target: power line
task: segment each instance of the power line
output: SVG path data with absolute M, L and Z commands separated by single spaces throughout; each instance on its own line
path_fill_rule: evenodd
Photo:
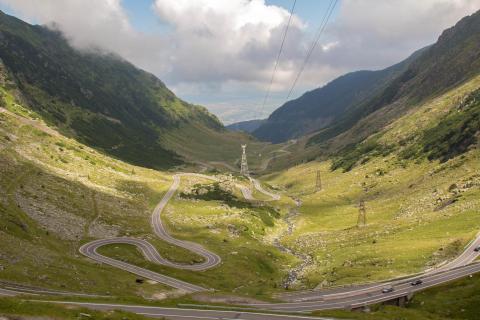
M 294 0 L 292 7 L 290 11 L 290 15 L 286 26 L 285 26 L 280 48 L 278 53 L 274 67 L 271 77 L 267 92 L 266 92 L 260 112 L 260 116 L 264 108 L 269 97 L 274 78 L 279 62 L 281 54 L 283 50 L 284 45 L 288 30 L 291 23 L 291 21 L 294 11 L 296 3 L 297 0 Z
M 309 59 L 317 45 L 320 38 L 323 33 L 328 22 L 338 1 L 339 0 L 331 0 L 320 25 L 315 36 L 314 41 L 309 49 L 301 67 L 294 81 L 286 98 L 287 102 L 290 97 L 301 75 L 302 74 Z

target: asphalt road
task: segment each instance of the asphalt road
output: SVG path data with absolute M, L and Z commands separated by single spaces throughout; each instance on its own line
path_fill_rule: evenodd
M 479 256 L 480 252 L 475 252 L 474 248 L 480 245 L 480 235 L 471 243 L 459 257 L 437 269 L 431 270 L 424 273 L 392 281 L 366 285 L 341 288 L 331 291 L 305 291 L 283 296 L 285 303 L 275 303 L 253 304 L 247 306 L 267 310 L 294 312 L 301 312 L 324 309 L 353 308 L 379 302 L 390 300 L 400 296 L 406 296 L 414 292 L 459 278 L 480 271 L 480 264 L 468 265 Z M 156 235 L 165 241 L 184 248 L 200 255 L 206 260 L 202 263 L 191 265 L 178 264 L 162 258 L 155 248 L 145 240 L 129 238 L 120 238 L 97 240 L 84 245 L 80 250 L 85 255 L 100 262 L 106 263 L 141 276 L 190 292 L 202 291 L 207 289 L 195 285 L 100 255 L 96 252 L 96 248 L 106 244 L 117 243 L 127 243 L 137 246 L 149 261 L 177 268 L 199 271 L 205 270 L 215 266 L 222 261 L 217 255 L 194 243 L 175 239 L 169 235 L 161 221 L 161 213 L 178 188 L 181 176 L 189 175 L 219 181 L 214 177 L 198 174 L 181 174 L 174 176 L 174 182 L 166 194 L 155 209 L 152 215 L 152 226 Z M 258 181 L 252 178 L 251 182 L 257 190 L 269 196 L 274 200 L 278 200 L 279 196 L 264 190 Z M 253 199 L 251 191 L 248 187 L 237 185 L 241 190 L 244 197 L 249 200 Z M 423 283 L 413 286 L 411 282 L 417 279 L 421 279 Z M 383 293 L 382 288 L 394 288 L 391 292 Z
M 1 281 L 0 282 L 0 296 L 16 296 L 21 294 L 32 295 L 45 295 L 60 296 L 64 296 L 89 297 L 97 298 L 101 297 L 108 297 L 106 296 L 74 292 L 68 291 L 63 291 L 47 289 L 25 285 L 17 284 Z
M 290 302 L 301 302 L 325 299 L 326 300 L 332 300 L 337 298 L 354 297 L 377 292 L 382 289 L 390 286 L 396 288 L 397 285 L 407 282 L 409 283 L 416 279 L 424 279 L 431 276 L 437 276 L 447 271 L 449 271 L 461 273 L 463 269 L 461 267 L 467 266 L 477 259 L 480 255 L 480 252 L 476 252 L 474 249 L 480 245 L 480 233 L 464 250 L 457 258 L 437 268 L 428 270 L 425 272 L 385 282 L 376 283 L 359 286 L 351 286 L 329 290 L 312 290 L 281 295 L 280 299 Z M 439 284 L 447 281 L 440 281 Z
M 215 181 L 219 181 L 216 177 L 200 174 L 190 173 L 188 174 L 178 174 L 173 176 L 173 182 L 169 189 L 154 210 L 151 219 L 152 228 L 155 234 L 161 239 L 173 245 L 183 248 L 203 257 L 204 261 L 200 263 L 190 264 L 181 264 L 170 261 L 162 257 L 155 247 L 145 240 L 127 237 L 112 238 L 96 240 L 83 245 L 79 250 L 82 254 L 98 262 L 110 265 L 148 279 L 188 292 L 195 292 L 208 290 L 209 289 L 192 284 L 143 268 L 99 254 L 97 250 L 99 247 L 111 244 L 128 244 L 136 246 L 143 254 L 146 259 L 152 262 L 163 265 L 180 269 L 195 271 L 202 271 L 210 269 L 221 263 L 221 258 L 216 254 L 208 250 L 199 244 L 187 241 L 176 239 L 169 234 L 164 225 L 161 218 L 161 214 L 170 200 L 178 189 L 180 182 L 182 176 L 193 176 Z M 251 179 L 255 188 L 275 200 L 279 200 L 279 196 L 273 194 L 263 189 L 257 180 Z M 251 189 L 243 185 L 237 184 L 246 200 L 254 200 Z
M 120 310 L 127 311 L 154 318 L 159 317 L 164 317 L 171 320 L 176 320 L 195 319 L 202 320 L 206 319 L 225 320 L 232 320 L 236 319 L 243 320 L 328 320 L 332 318 L 326 318 L 314 317 L 306 315 L 284 314 L 274 314 L 254 312 L 215 310 L 202 310 L 196 309 L 174 308 L 148 306 L 130 305 L 114 304 L 92 303 L 53 301 L 47 301 L 50 303 L 55 303 L 67 305 L 77 305 L 96 310 Z
M 468 265 L 450 270 L 427 274 L 406 279 L 397 282 L 393 284 L 389 283 L 384 283 L 371 287 L 366 290 L 355 289 L 352 291 L 346 291 L 335 294 L 324 294 L 320 293 L 314 297 L 310 296 L 304 299 L 300 298 L 295 302 L 277 303 L 251 304 L 250 307 L 255 307 L 264 310 L 290 312 L 304 312 L 329 309 L 346 309 L 357 308 L 394 299 L 400 297 L 404 297 L 421 290 L 480 272 L 480 263 L 476 263 Z M 421 279 L 423 283 L 415 286 L 411 284 L 412 280 Z M 382 288 L 393 287 L 393 292 L 383 293 Z
M 260 311 L 293 313 L 298 312 L 307 312 L 326 309 L 345 309 L 357 308 L 394 299 L 400 297 L 404 297 L 421 290 L 480 272 L 480 263 L 472 263 L 480 254 L 473 249 L 480 246 L 480 235 L 467 246 L 462 254 L 452 261 L 432 270 L 405 278 L 359 286 L 354 286 L 325 290 L 312 290 L 282 295 L 282 299 L 286 301 L 281 303 L 264 303 L 250 304 L 243 307 L 255 308 Z M 181 177 L 188 175 L 219 181 L 214 177 L 198 174 L 179 174 L 174 176 L 172 185 L 154 210 L 151 219 L 152 228 L 157 236 L 167 242 L 191 251 L 203 257 L 205 261 L 195 264 L 179 264 L 163 258 L 153 246 L 145 240 L 125 237 L 96 240 L 82 246 L 79 251 L 86 256 L 101 263 L 105 263 L 140 276 L 189 292 L 203 291 L 208 289 L 120 261 L 98 254 L 97 249 L 103 245 L 124 243 L 135 245 L 149 261 L 176 268 L 195 271 L 203 271 L 214 267 L 221 263 L 221 258 L 198 244 L 191 242 L 176 239 L 169 235 L 161 220 L 161 214 L 164 209 L 179 187 Z M 256 320 L 317 319 L 319 318 L 297 315 L 284 315 L 247 312 L 152 307 L 125 305 L 65 302 L 56 303 L 76 304 L 95 309 L 105 310 L 120 309 L 154 317 L 166 317 L 170 319 L 233 319 Z M 1 285 L 0 296 L 9 296 L 21 293 L 40 294 L 48 294 L 48 290 L 28 289 L 22 291 L 18 288 Z M 250 179 L 254 187 L 274 200 L 278 200 L 279 196 L 264 190 L 256 179 Z M 253 200 L 252 193 L 248 187 L 237 185 L 246 199 Z M 420 278 L 423 282 L 413 286 L 411 282 Z M 392 288 L 391 292 L 381 292 L 385 288 Z
M 82 254 L 98 262 L 107 264 L 129 272 L 187 292 L 195 292 L 208 290 L 209 289 L 192 284 L 164 275 L 121 261 L 110 258 L 100 254 L 96 251 L 100 247 L 109 244 L 130 244 L 135 246 L 142 252 L 146 259 L 152 262 L 171 267 L 188 270 L 197 271 L 203 271 L 214 267 L 221 263 L 221 258 L 216 254 L 209 251 L 199 244 L 187 241 L 175 239 L 168 233 L 161 219 L 161 214 L 166 206 L 177 190 L 180 184 L 181 177 L 188 175 L 219 181 L 214 177 L 198 174 L 179 174 L 173 176 L 173 182 L 167 192 L 155 208 L 151 217 L 151 223 L 153 231 L 160 239 L 176 246 L 181 247 L 203 257 L 204 261 L 200 263 L 190 265 L 176 263 L 163 258 L 153 246 L 145 240 L 127 237 L 103 239 L 90 242 L 82 246 L 79 250 Z
M 264 160 L 257 171 L 255 172 L 262 172 L 266 170 L 270 164 L 271 161 L 280 157 L 285 156 L 291 154 L 291 151 L 285 150 L 289 147 L 297 143 L 297 140 L 291 140 L 279 149 L 272 152 L 279 153 L 283 153 L 282 155 L 278 155 L 272 156 Z
M 268 191 L 263 188 L 258 180 L 253 178 L 249 178 L 252 183 L 255 189 L 256 189 L 260 192 L 268 196 L 273 200 L 276 201 L 280 200 L 280 195 L 272 193 Z

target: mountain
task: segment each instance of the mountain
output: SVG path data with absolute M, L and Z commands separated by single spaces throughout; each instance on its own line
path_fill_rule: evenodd
M 267 120 L 263 119 L 257 119 L 255 120 L 251 120 L 243 121 L 231 124 L 226 126 L 226 128 L 232 131 L 242 131 L 250 133 L 254 131 L 260 127 Z
M 79 52 L 70 48 L 59 34 L 41 27 L 27 25 L 8 17 L 2 17 L 0 25 L 0 266 L 0 296 L 0 315 L 9 319 L 138 319 L 126 313 L 110 312 L 103 314 L 70 305 L 77 300 L 116 307 L 122 304 L 172 306 L 189 301 L 202 304 L 219 302 L 236 307 L 235 303 L 271 301 L 335 288 L 381 284 L 413 274 L 425 280 L 421 274 L 458 264 L 460 254 L 464 263 L 474 262 L 480 221 L 480 74 L 478 70 L 478 33 L 470 22 L 451 32 L 443 48 L 426 49 L 389 76 L 383 85 L 369 71 L 347 76 L 361 88 L 361 76 L 376 94 L 361 90 L 366 96 L 350 106 L 321 131 L 280 145 L 258 143 L 249 135 L 227 131 L 208 113 L 175 97 L 159 80 L 117 57 L 108 54 Z M 463 279 L 444 278 L 446 284 L 410 295 L 407 307 L 377 304 L 370 312 L 314 310 L 313 315 L 368 319 L 452 319 L 478 320 L 480 301 L 480 278 L 477 265 L 468 265 L 448 272 Z M 173 237 L 216 253 L 223 261 L 214 268 L 200 272 L 158 264 L 136 247 L 113 239 L 135 238 L 152 244 L 165 259 L 186 266 L 208 261 L 198 254 L 157 238 L 152 228 L 151 213 L 169 198 L 160 220 Z M 105 263 L 96 262 L 79 253 L 79 248 L 95 239 L 109 243 L 95 251 L 102 256 L 212 290 L 193 294 L 149 280 L 151 273 L 141 276 Z M 235 171 L 241 143 L 247 143 L 248 166 L 258 175 L 258 182 L 216 169 Z M 127 162 L 147 163 L 150 167 L 169 167 L 185 160 L 201 162 L 202 168 L 186 166 L 169 171 L 153 170 Z M 98 146 L 117 138 L 123 149 Z M 259 190 L 263 188 L 283 197 L 276 202 Z M 94 124 L 92 132 L 74 125 L 79 120 L 85 127 Z M 18 297 L 8 297 L 12 289 L 25 292 Z M 207 171 L 210 178 L 189 172 Z M 117 136 L 120 131 L 136 136 Z M 350 94 L 346 84 L 344 94 Z
M 387 82 L 402 71 L 405 67 L 415 56 L 415 54 L 411 57 L 400 63 L 385 69 L 377 71 L 359 71 L 353 72 L 343 75 L 324 86 L 305 93 L 301 97 L 287 102 L 282 106 L 273 112 L 265 122 L 257 129 L 252 133 L 259 139 L 278 143 L 293 138 L 299 137 L 309 133 L 326 127 L 332 123 L 344 113 L 346 109 L 350 108 L 366 100 L 382 89 Z
M 418 51 L 401 63 L 380 71 L 360 71 L 347 74 L 318 89 L 306 93 L 298 99 L 290 101 L 275 111 L 262 126 L 253 133 L 257 138 L 277 142 L 321 130 L 310 138 L 309 143 L 323 143 L 358 125 L 360 120 L 365 118 L 375 112 L 389 106 L 382 116 L 375 117 L 352 134 L 350 143 L 361 140 L 405 111 L 412 105 L 425 99 L 441 93 L 477 74 L 480 68 L 480 11 L 472 15 L 464 18 L 453 27 L 444 31 L 435 44 Z M 368 129 L 362 133 L 362 128 Z
M 279 170 L 263 177 L 266 184 L 285 191 L 289 195 L 302 201 L 294 231 L 284 240 L 285 246 L 294 248 L 302 253 L 317 257 L 303 276 L 311 283 L 323 283 L 322 288 L 332 282 L 336 287 L 342 283 L 352 283 L 358 281 L 364 283 L 368 272 L 368 283 L 377 276 L 396 277 L 391 274 L 398 272 L 398 276 L 417 273 L 415 269 L 432 270 L 442 262 L 455 260 L 480 230 L 478 215 L 480 204 L 480 74 L 442 94 L 416 104 L 406 113 L 360 143 L 345 149 L 335 155 L 289 166 L 287 170 Z M 358 206 L 363 202 L 365 208 L 363 220 Z M 292 153 L 276 160 L 281 161 L 296 155 L 293 149 Z M 477 310 L 463 319 L 476 319 Z M 439 309 L 438 304 L 429 310 L 436 313 Z M 408 315 L 404 319 L 415 319 L 414 315 Z M 457 294 L 468 291 L 464 286 Z M 437 288 L 438 292 L 445 292 L 446 288 Z M 424 300 L 416 295 L 418 304 Z
M 477 12 L 460 20 L 456 25 L 444 31 L 440 36 L 435 44 L 422 51 L 408 64 L 407 68 L 388 83 L 386 87 L 369 99 L 346 110 L 342 116 L 329 126 L 310 138 L 308 143 L 313 144 L 323 143 L 335 137 L 337 142 L 342 141 L 344 145 L 360 141 L 400 116 L 422 101 L 436 96 L 472 78 L 480 73 L 480 11 Z
M 139 69 L 130 63 L 112 54 L 92 51 L 80 51 L 71 47 L 65 38 L 58 32 L 42 26 L 34 26 L 0 12 L 0 62 L 6 78 L 10 81 L 10 89 L 15 90 L 18 100 L 40 116 L 50 125 L 57 128 L 64 134 L 111 155 L 138 165 L 156 168 L 166 168 L 180 163 L 184 160 L 165 141 L 164 136 L 171 131 L 180 128 L 207 131 L 213 140 L 226 132 L 217 118 L 202 107 L 187 103 L 178 98 L 155 76 Z

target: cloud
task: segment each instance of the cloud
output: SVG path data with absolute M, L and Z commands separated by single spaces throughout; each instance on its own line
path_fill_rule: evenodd
M 480 0 L 404 0 L 400 1 L 394 0 L 343 0 L 336 21 L 329 27 L 329 36 L 338 40 L 338 45 L 323 58 L 334 67 L 341 67 L 350 69 L 367 68 L 382 68 L 404 59 L 414 51 L 435 42 L 437 38 L 443 30 L 452 26 L 463 17 L 480 9 Z
M 96 47 L 115 52 L 140 67 L 154 73 L 177 93 L 193 102 L 221 106 L 234 104 L 256 108 L 262 100 L 271 75 L 289 13 L 285 8 L 266 4 L 264 0 L 152 0 L 152 11 L 166 28 L 162 32 L 142 33 L 134 28 L 120 0 L 0 0 L 13 9 L 24 19 L 50 25 L 54 23 L 76 48 L 87 49 Z M 400 61 L 416 50 L 435 41 L 443 29 L 450 27 L 461 18 L 480 8 L 480 0 L 341 0 L 334 19 L 327 27 L 301 78 L 294 96 L 306 90 L 315 88 L 343 73 L 360 69 L 382 68 Z M 324 12 L 318 11 L 318 21 L 303 21 L 301 16 L 294 15 L 272 89 L 272 96 L 267 105 L 268 111 L 280 105 L 292 82 L 310 44 L 311 38 Z M 301 13 L 303 6 L 315 6 L 299 1 L 296 10 Z
M 32 19 L 42 24 L 46 24 L 51 26 L 55 25 L 66 35 L 73 45 L 83 48 L 94 46 L 110 48 L 116 48 L 120 47 L 123 40 L 121 36 L 126 36 L 130 37 L 134 35 L 134 31 L 129 22 L 127 16 L 122 7 L 120 0 L 104 0 L 100 1 L 92 0 L 68 0 L 64 1 L 46 0 L 39 1 L 25 0 L 1 0 L 0 2 L 7 5 L 20 13 L 21 18 Z
M 167 0 L 155 0 L 154 9 L 160 19 L 170 25 L 173 31 L 170 40 L 170 48 L 176 52 L 172 57 L 172 81 L 177 82 L 213 82 L 230 80 L 248 82 L 265 82 L 268 78 L 271 71 L 285 25 L 289 16 L 289 12 L 281 7 L 265 5 L 264 1 L 258 0 L 198 0 L 194 1 L 182 0 L 171 1 Z M 296 16 L 292 21 L 291 28 L 292 32 L 300 33 L 304 25 Z M 295 46 L 292 41 L 291 47 Z
M 219 83 L 230 81 L 249 83 L 264 88 L 270 76 L 283 32 L 289 16 L 289 11 L 279 6 L 268 5 L 262 0 L 174 0 L 157 0 L 152 2 L 152 9 L 162 21 L 170 26 L 170 32 L 159 34 L 144 34 L 135 30 L 130 23 L 120 0 L 42 0 L 41 2 L 32 0 L 0 0 L 0 2 L 11 7 L 24 18 L 55 27 L 62 31 L 74 46 L 81 49 L 96 47 L 116 52 L 139 66 L 155 73 L 172 86 L 188 83 L 205 82 Z M 303 53 L 301 46 L 304 32 L 305 24 L 299 17 L 293 16 L 289 33 L 292 39 L 285 50 L 284 61 L 280 67 L 278 80 L 284 80 L 292 75 L 293 71 L 292 67 Z

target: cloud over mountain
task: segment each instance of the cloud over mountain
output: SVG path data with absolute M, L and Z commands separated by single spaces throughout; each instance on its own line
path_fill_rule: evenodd
M 248 96 L 238 104 L 258 104 L 268 83 L 289 14 L 288 9 L 267 3 L 263 0 L 174 0 L 152 0 L 151 9 L 164 27 L 161 32 L 144 33 L 135 28 L 121 0 L 44 0 L 40 2 L 31 0 L 0 0 L 2 4 L 10 6 L 22 18 L 42 24 L 49 24 L 62 31 L 74 46 L 84 49 L 94 47 L 112 51 L 160 77 L 180 95 L 195 102 L 218 105 L 228 103 L 230 98 L 248 91 Z M 319 86 L 345 72 L 356 69 L 381 68 L 403 59 L 416 49 L 433 42 L 442 30 L 452 25 L 463 16 L 480 9 L 480 0 L 408 0 L 402 1 L 342 0 L 332 22 L 328 27 L 302 77 L 296 93 Z M 272 91 L 281 93 L 289 88 L 303 59 L 312 37 L 324 13 L 319 10 L 317 21 L 307 21 L 300 15 L 294 15 Z M 279 95 L 273 95 L 271 108 L 282 102 Z M 301 6 L 313 6 L 298 0 L 296 9 L 301 13 Z

